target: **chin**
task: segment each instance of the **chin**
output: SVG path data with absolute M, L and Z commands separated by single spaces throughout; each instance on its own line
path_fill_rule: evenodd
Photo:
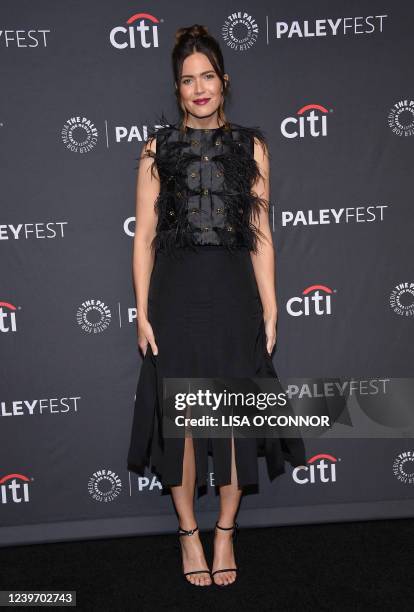
M 214 107 L 213 106 L 213 105 L 208 104 L 204 106 L 199 107 L 201 106 L 193 105 L 195 106 L 194 113 L 195 114 L 201 118 L 205 116 L 209 116 L 214 112 L 218 110 L 218 106 Z

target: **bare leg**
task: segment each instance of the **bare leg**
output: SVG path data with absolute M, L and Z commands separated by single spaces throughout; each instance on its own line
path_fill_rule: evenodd
M 231 477 L 231 485 L 220 486 L 220 511 L 218 520 L 218 524 L 222 527 L 230 527 L 234 525 L 235 518 L 239 505 L 242 494 L 242 492 L 238 487 L 237 474 L 235 462 L 234 437 L 232 440 L 232 454 Z M 213 572 L 218 569 L 236 567 L 233 548 L 232 530 L 226 531 L 215 529 L 214 546 L 214 558 L 212 570 Z M 217 584 L 230 584 L 236 580 L 236 572 L 231 571 L 229 572 L 221 572 L 212 577 Z
M 171 491 L 174 503 L 178 516 L 180 527 L 185 530 L 190 530 L 196 527 L 196 520 L 194 512 L 194 496 L 196 473 L 193 440 L 191 437 L 186 437 L 185 441 L 183 467 L 183 476 L 182 485 L 171 487 Z M 191 536 L 184 535 L 180 537 L 183 561 L 183 573 L 208 568 L 199 534 L 199 530 Z M 211 584 L 211 578 L 208 572 L 185 576 L 188 581 L 199 586 L 206 586 Z

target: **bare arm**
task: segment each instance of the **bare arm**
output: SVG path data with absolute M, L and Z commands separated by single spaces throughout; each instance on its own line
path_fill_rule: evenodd
M 144 144 L 141 150 L 140 161 L 137 176 L 136 201 L 136 224 L 133 249 L 133 274 L 137 305 L 138 338 L 140 347 L 145 354 L 148 342 L 150 342 L 154 354 L 158 353 L 152 328 L 148 320 L 148 294 L 151 275 L 154 263 L 154 255 L 150 247 L 156 232 L 157 215 L 154 209 L 154 205 L 160 189 L 159 176 L 154 165 L 154 177 L 151 173 L 152 158 L 144 155 L 146 150 L 156 151 L 156 141 L 155 137 Z
M 251 253 L 251 257 L 261 300 L 263 307 L 263 313 L 267 342 L 267 351 L 271 353 L 276 341 L 277 304 L 276 302 L 275 279 L 275 256 L 269 220 L 270 176 L 268 151 L 266 146 L 264 152 L 260 143 L 255 138 L 254 153 L 254 157 L 259 167 L 262 178 L 259 178 L 253 187 L 251 191 L 267 202 L 266 209 L 261 206 L 259 216 L 253 222 L 264 235 L 258 239 L 258 254 Z

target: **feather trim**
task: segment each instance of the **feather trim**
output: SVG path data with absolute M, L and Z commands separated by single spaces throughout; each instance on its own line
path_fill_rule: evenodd
M 262 208 L 268 211 L 268 202 L 252 191 L 255 182 L 262 177 L 259 167 L 254 157 L 254 143 L 256 139 L 265 152 L 267 148 L 266 138 L 260 127 L 247 127 L 232 123 L 218 129 L 224 151 L 210 157 L 223 172 L 224 179 L 223 192 L 213 192 L 219 194 L 223 201 L 226 215 L 226 227 L 213 226 L 219 243 L 231 250 L 246 246 L 250 251 L 257 253 L 259 240 L 264 236 L 255 223 Z M 196 229 L 189 219 L 186 202 L 187 196 L 195 191 L 188 188 L 188 167 L 192 162 L 200 160 L 200 156 L 188 150 L 188 134 L 177 124 L 169 122 L 163 112 L 156 125 L 148 131 L 147 144 L 156 138 L 156 153 L 147 146 L 143 156 L 152 158 L 151 172 L 154 177 L 157 171 L 160 182 L 160 192 L 154 204 L 154 209 L 158 216 L 156 234 L 151 244 L 152 251 L 163 249 L 173 255 L 175 248 L 189 247 L 195 249 L 199 244 Z M 228 232 L 228 226 L 233 229 Z

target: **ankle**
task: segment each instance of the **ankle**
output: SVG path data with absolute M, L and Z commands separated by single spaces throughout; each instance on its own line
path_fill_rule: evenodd
M 234 518 L 223 517 L 218 519 L 215 526 L 217 531 L 224 533 L 226 532 L 231 533 L 233 529 L 236 525 L 236 522 Z
M 178 528 L 187 531 L 191 531 L 196 530 L 198 526 L 197 522 L 195 518 L 191 519 L 192 518 L 188 519 L 179 519 L 178 526 Z M 195 532 L 198 533 L 198 530 Z

